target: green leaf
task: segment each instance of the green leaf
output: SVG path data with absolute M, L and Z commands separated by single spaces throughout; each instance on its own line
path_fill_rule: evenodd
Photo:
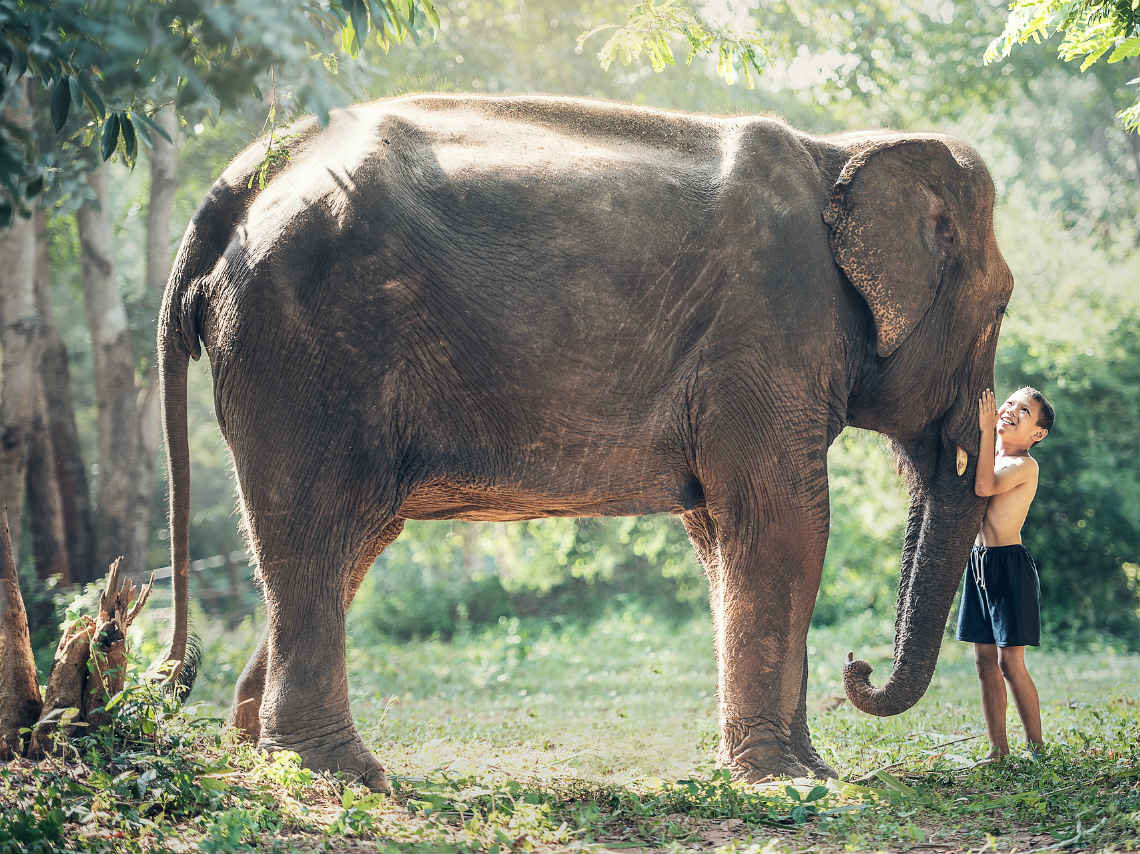
M 83 94 L 82 89 L 76 76 L 69 76 L 69 80 L 70 98 L 71 104 L 76 105 L 77 108 L 83 104 Z
M 1089 54 L 1082 63 L 1080 67 L 1081 72 L 1085 71 L 1099 60 L 1104 53 L 1107 52 L 1109 45 L 1098 48 Z
M 915 796 L 917 793 L 915 789 L 903 783 L 896 777 L 884 771 L 878 771 L 874 776 L 890 790 L 900 795 L 911 797 Z
M 354 58 L 356 57 L 359 49 L 359 41 L 356 35 L 355 27 L 350 20 L 341 31 L 341 50 L 346 54 Z
M 379 0 L 379 4 L 385 15 L 386 26 L 393 39 L 396 43 L 402 42 L 406 34 L 403 22 L 394 5 L 393 0 Z
M 364 5 L 363 0 L 350 0 L 348 6 L 358 48 L 362 44 L 368 33 L 368 12 Z
M 828 794 L 828 787 L 821 785 L 817 785 L 810 791 L 804 799 L 805 804 L 816 801 L 824 797 Z
M 111 113 L 104 122 L 101 137 L 101 154 L 104 161 L 109 160 L 116 148 L 119 136 L 120 127 L 118 113 Z
M 127 160 L 133 164 L 137 151 L 137 147 L 135 131 L 133 124 L 129 116 L 124 112 L 120 112 L 120 125 L 122 137 L 124 145 L 124 149 Z
M 56 132 L 62 130 L 67 120 L 71 103 L 70 77 L 64 75 L 57 79 L 52 96 L 51 107 L 51 117 Z
M 386 794 L 378 792 L 373 792 L 363 798 L 356 800 L 354 804 L 355 809 L 362 811 L 368 811 L 374 809 L 384 803 L 388 799 Z
M 420 0 L 420 4 L 425 15 L 428 20 L 433 27 L 438 30 L 440 27 L 440 19 L 437 11 L 430 0 Z
M 1119 43 L 1107 59 L 1107 63 L 1112 64 L 1120 61 L 1124 59 L 1140 55 L 1140 36 L 1128 38 Z

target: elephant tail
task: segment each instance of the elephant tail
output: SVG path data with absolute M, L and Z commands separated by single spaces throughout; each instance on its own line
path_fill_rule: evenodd
M 164 668 L 166 682 L 182 698 L 189 692 L 197 668 L 196 639 L 188 635 L 190 482 L 187 407 L 188 360 L 200 358 L 207 307 L 208 281 L 223 255 L 247 206 L 250 193 L 243 185 L 217 181 L 186 230 L 168 281 L 158 319 L 157 346 L 162 423 L 168 458 L 169 520 L 172 575 L 174 624 Z
M 180 273 L 185 270 L 186 241 L 185 239 L 164 295 L 162 312 L 159 319 L 157 344 L 162 423 L 168 458 L 169 524 L 171 551 L 174 625 L 165 664 L 165 680 L 181 697 L 188 693 L 195 668 L 187 659 L 188 633 L 188 600 L 190 483 L 187 408 L 187 380 L 189 359 L 201 357 L 200 340 L 197 315 L 200 297 L 186 298 L 194 292 Z

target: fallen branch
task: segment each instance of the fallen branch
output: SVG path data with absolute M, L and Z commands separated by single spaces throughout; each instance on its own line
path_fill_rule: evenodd
M 66 625 L 57 647 L 51 671 L 42 698 L 37 681 L 26 616 L 13 555 L 6 508 L 0 512 L 0 674 L 0 760 L 19 754 L 35 757 L 54 744 L 55 734 L 72 734 L 80 727 L 97 728 L 110 722 L 105 705 L 124 687 L 127 665 L 126 631 L 149 598 L 154 576 L 140 590 L 129 578 L 120 579 L 121 556 L 109 568 L 97 618 L 84 615 Z
M 866 782 L 876 777 L 879 773 L 892 770 L 906 764 L 909 760 L 901 760 L 873 770 L 853 780 L 849 781 L 858 784 Z M 980 737 L 979 735 L 970 735 L 955 739 L 936 745 L 928 750 L 931 751 Z

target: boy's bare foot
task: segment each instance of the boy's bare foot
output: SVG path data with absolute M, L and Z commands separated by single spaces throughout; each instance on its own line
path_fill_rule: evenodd
M 988 765 L 1001 763 L 1008 755 L 1008 750 L 1004 751 L 1000 751 L 996 749 L 993 749 L 982 759 L 976 762 L 973 767 L 978 767 Z

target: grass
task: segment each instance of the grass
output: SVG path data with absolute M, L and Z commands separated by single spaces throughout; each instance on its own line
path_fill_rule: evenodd
M 1000 766 L 971 767 L 986 749 L 973 666 L 967 646 L 947 640 L 932 687 L 915 709 L 894 718 L 868 718 L 841 699 L 840 666 L 848 648 L 878 664 L 874 679 L 879 685 L 889 670 L 890 624 L 869 618 L 811 632 L 808 714 L 817 746 L 848 782 L 781 781 L 756 787 L 731 783 L 712 761 L 718 736 L 710 629 L 705 619 L 675 625 L 631 608 L 589 624 L 504 620 L 496 627 L 443 642 L 392 643 L 353 622 L 349 655 L 353 711 L 362 734 L 389 770 L 395 793 L 389 799 L 300 768 L 288 754 L 270 758 L 237 743 L 219 725 L 235 675 L 255 637 L 251 626 L 212 635 L 194 704 L 181 711 L 139 687 L 120 704 L 115 755 L 92 738 L 75 740 L 68 771 L 60 760 L 10 765 L 0 773 L 0 850 L 197 850 L 494 851 L 611 850 L 828 851 L 1137 850 L 1140 846 L 1140 657 L 1113 651 L 1030 651 L 1026 659 L 1040 689 L 1048 751 L 1038 760 L 1021 750 Z M 1011 744 L 1021 731 L 1010 703 Z

